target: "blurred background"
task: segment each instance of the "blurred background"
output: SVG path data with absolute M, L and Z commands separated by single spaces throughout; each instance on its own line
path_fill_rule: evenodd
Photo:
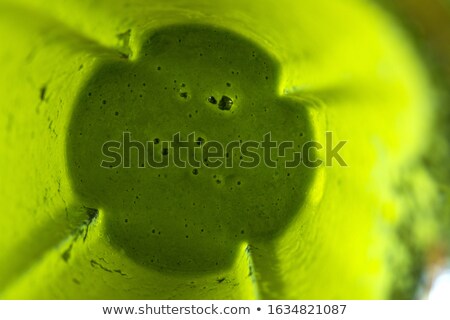
M 446 299 L 447 301 L 450 297 L 450 193 L 449 185 L 450 177 L 450 155 L 449 151 L 450 131 L 450 0 L 432 0 L 428 1 L 418 0 L 381 0 L 380 3 L 395 15 L 398 20 L 411 35 L 430 72 L 438 99 L 438 114 L 435 125 L 438 129 L 435 139 L 432 143 L 427 157 L 423 159 L 433 176 L 438 182 L 440 193 L 440 206 L 442 223 L 441 228 L 442 239 L 426 254 L 425 269 L 417 267 L 417 273 L 421 279 L 421 284 L 417 292 L 416 298 Z M 394 294 L 394 298 L 401 298 L 403 296 Z M 418 262 L 416 266 L 421 266 L 422 262 Z

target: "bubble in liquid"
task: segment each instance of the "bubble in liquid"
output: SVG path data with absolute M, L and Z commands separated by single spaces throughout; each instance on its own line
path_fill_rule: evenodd
M 233 100 L 227 96 L 222 96 L 222 97 L 218 105 L 219 109 L 222 110 L 230 110 L 233 104 Z

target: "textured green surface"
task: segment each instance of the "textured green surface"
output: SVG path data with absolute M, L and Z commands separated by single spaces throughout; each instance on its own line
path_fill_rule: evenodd
M 189 25 L 160 30 L 147 40 L 139 57 L 134 61 L 115 61 L 101 67 L 83 90 L 86 94 L 80 97 L 73 115 L 68 140 L 69 159 L 74 187 L 89 207 L 100 208 L 105 212 L 105 223 L 114 244 L 145 265 L 154 265 L 170 269 L 205 271 L 231 265 L 239 243 L 253 241 L 259 238 L 270 239 L 285 228 L 299 211 L 313 178 L 314 170 L 301 167 L 286 169 L 280 160 L 276 169 L 261 164 L 255 168 L 239 168 L 241 153 L 237 150 L 228 150 L 229 167 L 214 168 L 214 160 L 204 161 L 197 149 L 195 158 L 204 163 L 194 174 L 192 167 L 178 168 L 172 162 L 172 154 L 162 155 L 163 141 L 171 141 L 174 134 L 180 131 L 183 142 L 191 132 L 196 135 L 191 143 L 191 151 L 198 138 L 204 139 L 204 145 L 216 140 L 225 146 L 232 141 L 261 141 L 266 133 L 271 132 L 274 141 L 293 141 L 298 152 L 303 143 L 313 138 L 309 112 L 299 101 L 278 97 L 276 91 L 278 68 L 266 54 L 250 43 L 222 30 Z M 130 132 L 133 140 L 144 142 L 159 139 L 154 160 L 160 161 L 164 158 L 170 159 L 170 166 L 159 170 L 151 168 L 133 151 L 129 160 L 132 168 L 116 168 L 106 169 L 99 166 L 104 157 L 99 151 L 106 140 L 122 141 L 123 132 Z M 211 97 L 231 96 L 234 102 L 230 110 L 222 110 L 207 100 Z M 181 158 L 186 159 L 186 153 L 181 151 Z
M 205 298 L 386 298 L 395 287 L 415 279 L 406 278 L 412 262 L 409 247 L 421 248 L 434 237 L 432 209 L 434 186 L 418 160 L 426 145 L 432 107 L 432 96 L 425 72 L 402 34 L 383 13 L 367 1 L 238 1 L 160 1 L 4 1 L 0 3 L 0 35 L 8 45 L 0 47 L 2 114 L 0 118 L 2 223 L 0 227 L 0 291 L 3 298 L 94 298 L 98 299 Z M 118 138 L 123 130 L 131 131 L 139 140 L 168 139 L 175 129 L 185 134 L 198 130 L 205 140 L 254 139 L 271 130 L 275 139 L 290 139 L 299 143 L 310 138 L 323 142 L 326 131 L 333 131 L 335 139 L 349 140 L 342 154 L 349 166 L 289 171 L 260 168 L 250 171 L 201 168 L 196 176 L 187 168 L 110 170 L 97 167 L 104 138 Z M 206 100 L 210 95 L 235 98 L 231 111 L 218 110 Z M 408 241 L 396 232 L 400 225 L 406 232 Z

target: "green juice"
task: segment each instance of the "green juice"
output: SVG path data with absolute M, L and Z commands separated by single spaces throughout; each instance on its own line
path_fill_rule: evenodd
M 433 93 L 423 66 L 405 36 L 382 10 L 369 2 L 356 1 L 214 1 L 16 1 L 1 0 L 0 5 L 0 35 L 6 45 L 0 47 L 2 114 L 0 118 L 0 195 L 2 205 L 0 235 L 0 297 L 10 299 L 380 299 L 392 297 L 394 292 L 410 295 L 416 280 L 410 274 L 416 261 L 411 251 L 420 251 L 434 239 L 436 229 L 432 208 L 436 188 L 419 160 L 426 148 L 433 109 Z M 285 164 L 272 168 L 262 162 L 252 169 L 237 166 L 246 156 L 232 148 L 224 157 L 232 167 L 214 167 L 213 161 L 202 159 L 198 167 L 177 168 L 171 161 L 165 168 L 153 168 L 134 150 L 120 160 L 129 162 L 129 168 L 114 165 L 102 166 L 106 141 L 121 141 L 123 154 L 124 132 L 132 140 L 155 146 L 157 160 L 174 156 L 164 143 L 178 133 L 197 157 L 201 144 L 261 141 L 268 132 L 275 141 L 291 141 L 297 150 L 310 140 L 327 145 L 326 132 L 332 132 L 334 142 L 347 141 L 341 153 L 348 167 L 333 162 L 331 166 L 286 168 Z M 314 153 L 315 158 L 326 161 L 325 148 Z

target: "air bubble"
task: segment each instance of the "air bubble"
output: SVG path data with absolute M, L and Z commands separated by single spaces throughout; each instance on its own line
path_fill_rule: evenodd
M 233 100 L 227 96 L 222 96 L 222 97 L 218 105 L 218 107 L 220 110 L 224 110 L 226 111 L 230 110 L 233 104 Z
M 197 142 L 197 143 L 199 146 L 203 144 L 205 140 L 201 137 L 198 137 Z
M 212 104 L 217 104 L 217 100 L 212 96 L 208 97 L 208 102 L 210 102 Z

